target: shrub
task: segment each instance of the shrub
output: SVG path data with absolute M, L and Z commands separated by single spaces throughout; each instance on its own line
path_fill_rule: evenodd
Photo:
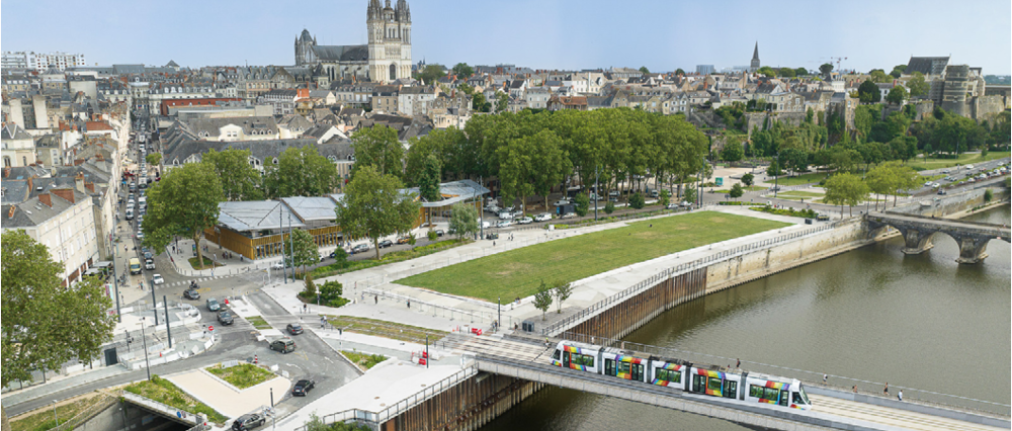
M 604 212 L 607 214 L 612 214 L 615 210 L 615 206 L 613 202 L 609 200 L 606 204 L 604 208 Z
M 629 206 L 634 209 L 642 209 L 645 205 L 645 199 L 641 192 L 635 192 L 629 199 Z
M 306 274 L 304 279 L 305 281 L 305 289 L 299 293 L 299 296 L 306 300 L 310 300 L 311 301 L 316 299 L 317 289 L 313 280 L 311 274 Z
M 321 301 L 325 302 L 329 304 L 333 300 L 340 298 L 343 292 L 343 288 L 342 284 L 336 281 L 329 281 L 320 286 L 320 295 Z
M 985 203 L 988 203 L 992 201 L 994 196 L 992 190 L 990 189 L 986 189 L 983 198 Z
M 581 193 L 574 198 L 575 204 L 575 211 L 578 216 L 582 217 L 586 216 L 589 211 L 590 205 L 590 200 L 588 195 Z
M 438 236 L 434 230 L 430 230 L 427 232 L 427 236 L 429 240 L 430 241 L 436 241 L 438 238 Z

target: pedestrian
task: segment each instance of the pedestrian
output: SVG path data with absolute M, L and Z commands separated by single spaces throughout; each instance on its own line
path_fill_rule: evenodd
M 898 401 L 902 402 L 903 400 L 903 393 L 901 388 L 898 393 Z
M 378 295 L 375 295 L 374 298 L 374 303 L 378 305 Z
M 824 372 L 823 379 L 823 383 L 824 385 L 828 385 L 828 374 L 825 374 Z
M 856 394 L 858 393 L 858 390 L 856 385 L 853 385 L 853 393 Z
M 741 362 L 739 357 L 736 361 L 736 369 L 740 369 Z
M 888 382 L 886 382 L 885 385 L 883 392 L 884 395 L 887 396 L 889 395 L 888 390 Z
M 406 303 L 407 304 L 407 308 L 410 309 L 410 299 L 408 299 Z
M 306 304 L 304 304 L 303 308 L 303 312 L 305 313 L 309 312 L 307 310 L 308 305 Z
M 173 245 L 172 247 L 173 253 L 176 253 L 176 247 Z
M 493 241 L 493 247 L 495 247 L 496 243 L 495 245 L 495 241 Z

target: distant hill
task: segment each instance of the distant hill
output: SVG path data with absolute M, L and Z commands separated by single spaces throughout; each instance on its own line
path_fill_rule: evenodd
M 1008 85 L 1012 84 L 1012 78 L 1008 75 L 985 75 L 984 79 L 986 84 L 1001 85 Z

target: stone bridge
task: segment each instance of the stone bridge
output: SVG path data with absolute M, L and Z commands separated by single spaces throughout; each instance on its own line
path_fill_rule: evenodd
M 906 242 L 903 252 L 909 254 L 919 254 L 933 247 L 932 238 L 936 233 L 943 233 L 950 236 L 960 245 L 960 255 L 956 262 L 970 264 L 979 262 L 987 257 L 986 248 L 988 242 L 993 239 L 999 239 L 1010 243 L 1010 228 L 1006 226 L 957 220 L 940 219 L 906 214 L 871 212 L 865 216 L 870 239 L 878 236 L 887 227 L 892 227 L 900 231 Z

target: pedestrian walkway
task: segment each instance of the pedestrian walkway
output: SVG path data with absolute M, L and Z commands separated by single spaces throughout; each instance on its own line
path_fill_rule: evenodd
M 101 367 L 66 376 L 49 377 L 45 383 L 37 384 L 21 390 L 15 390 L 5 393 L 2 398 L 2 403 L 6 406 L 11 406 L 44 397 L 66 390 L 123 374 L 129 372 L 126 368 L 119 366 Z
M 272 392 L 277 394 L 279 400 L 287 393 L 291 385 L 291 380 L 278 376 L 252 387 L 241 390 L 233 386 L 225 384 L 222 380 L 213 377 L 208 373 L 200 369 L 167 376 L 166 378 L 188 394 L 231 419 L 253 411 L 265 405 L 269 405 Z

